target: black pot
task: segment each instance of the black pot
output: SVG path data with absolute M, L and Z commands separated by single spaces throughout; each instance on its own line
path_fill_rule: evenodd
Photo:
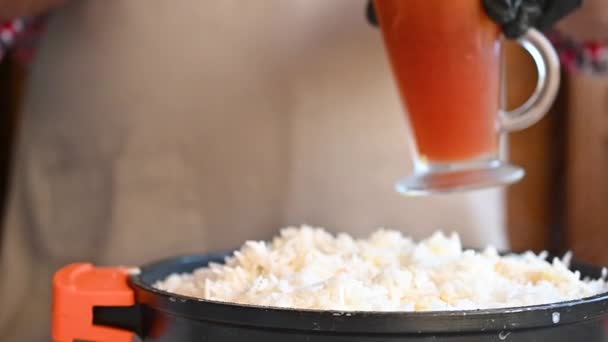
M 398 342 L 413 341 L 457 342 L 498 341 L 608 342 L 608 293 L 580 300 L 555 304 L 518 308 L 449 312 L 403 313 L 306 311 L 245 306 L 200 300 L 159 291 L 150 285 L 176 272 L 188 272 L 212 262 L 222 262 L 225 255 L 216 254 L 175 258 L 143 267 L 140 273 L 129 275 L 126 269 L 96 268 L 88 264 L 74 264 L 60 270 L 56 275 L 54 284 L 55 296 L 53 333 L 56 342 L 71 342 L 75 340 L 106 342 L 131 341 L 134 333 L 147 342 L 243 341 L 258 342 Z M 601 272 L 600 268 L 577 264 L 572 266 L 586 276 L 598 278 Z

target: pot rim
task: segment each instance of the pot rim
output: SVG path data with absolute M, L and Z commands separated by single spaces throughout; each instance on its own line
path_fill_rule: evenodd
M 403 334 L 471 332 L 488 331 L 503 331 L 558 326 L 586 321 L 608 316 L 608 292 L 585 298 L 562 302 L 521 307 L 474 310 L 411 312 L 352 311 L 318 310 L 268 307 L 207 300 L 171 293 L 153 287 L 153 282 L 174 273 L 187 273 L 197 268 L 203 267 L 210 262 L 222 262 L 229 253 L 213 253 L 172 257 L 143 266 L 138 274 L 131 275 L 130 281 L 136 290 L 137 302 L 174 315 L 187 317 L 191 319 L 211 321 L 235 325 L 244 326 L 340 333 Z M 573 262 L 573 268 L 587 268 L 588 272 L 600 273 L 602 268 Z M 144 279 L 155 274 L 163 274 L 155 280 L 151 281 Z

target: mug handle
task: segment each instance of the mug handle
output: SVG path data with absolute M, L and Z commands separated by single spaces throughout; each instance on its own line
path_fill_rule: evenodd
M 531 55 L 535 62 L 538 74 L 538 81 L 534 92 L 530 98 L 520 107 L 512 111 L 500 111 L 499 118 L 500 130 L 508 132 L 517 131 L 525 129 L 535 124 L 543 118 L 551 108 L 557 96 L 559 90 L 561 78 L 561 69 L 558 55 L 550 41 L 539 31 L 532 28 L 523 36 L 516 41 Z
M 133 342 L 135 327 L 124 326 L 118 329 L 112 324 L 107 324 L 105 316 L 111 316 L 110 321 L 118 319 L 126 321 L 134 321 L 136 326 L 140 325 L 138 318 L 140 309 L 136 304 L 134 292 L 129 283 L 130 269 L 115 267 L 99 268 L 87 263 L 76 263 L 64 267 L 55 274 L 53 281 L 53 292 L 52 333 L 54 342 L 72 342 L 76 340 L 85 340 L 103 342 Z M 125 315 L 132 316 L 125 320 Z

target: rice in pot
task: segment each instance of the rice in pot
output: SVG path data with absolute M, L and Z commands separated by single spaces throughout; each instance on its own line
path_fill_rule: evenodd
M 346 234 L 333 235 L 321 228 L 302 226 L 283 229 L 270 243 L 259 241 L 248 241 L 222 264 L 212 264 L 188 274 L 175 274 L 153 285 L 159 289 L 182 295 L 216 301 L 285 308 L 350 311 L 429 311 L 481 309 L 536 305 L 584 298 L 608 291 L 605 269 L 601 280 L 581 279 L 580 272 L 569 270 L 570 255 L 547 262 L 547 253 L 535 254 L 531 252 L 502 256 L 491 246 L 480 252 L 464 249 L 457 233 L 447 236 L 439 231 L 423 241 L 417 242 L 397 231 L 380 229 L 365 239 L 356 239 Z

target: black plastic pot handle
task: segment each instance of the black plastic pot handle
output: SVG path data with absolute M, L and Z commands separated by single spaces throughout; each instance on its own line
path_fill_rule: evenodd
M 99 306 L 93 307 L 93 324 L 99 326 L 103 326 L 125 330 L 133 332 L 139 336 L 143 336 L 142 306 L 138 304 L 129 307 L 107 306 L 109 307 Z

